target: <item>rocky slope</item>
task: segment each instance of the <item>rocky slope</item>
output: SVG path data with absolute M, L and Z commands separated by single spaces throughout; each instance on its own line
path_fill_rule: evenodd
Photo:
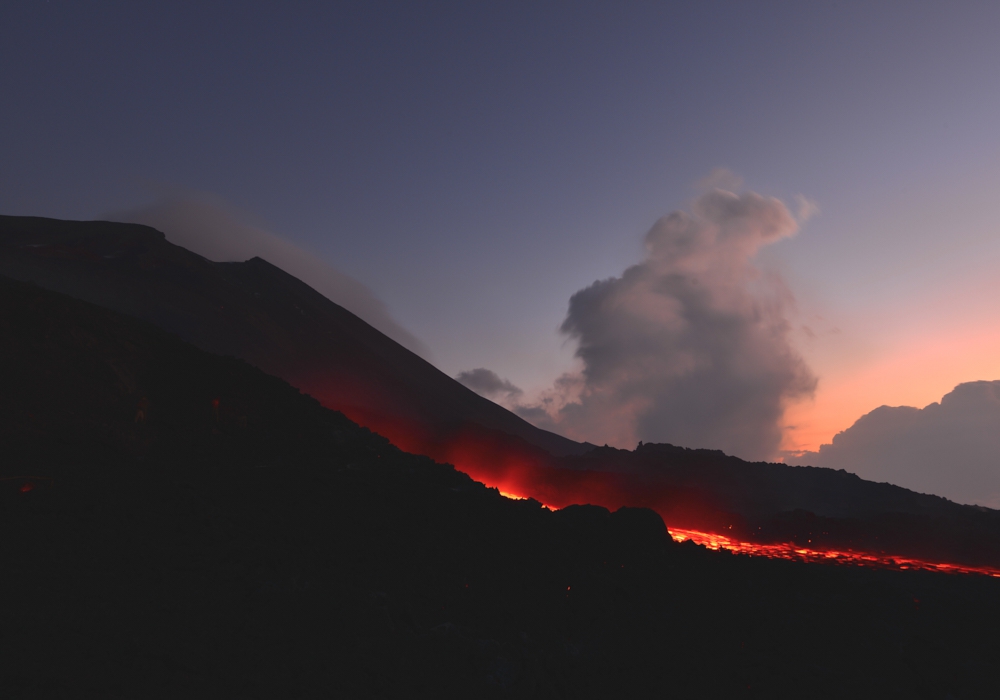
M 1000 606 L 1000 580 L 982 577 L 809 565 L 728 555 L 670 542 L 660 519 L 650 511 L 576 506 L 553 513 L 530 501 L 511 501 L 449 467 L 396 449 L 388 441 L 240 360 L 206 353 L 140 321 L 22 283 L 0 279 L 0 435 L 4 457 L 0 465 L 0 596 L 0 672 L 6 697 L 293 698 L 879 697 L 992 698 Z

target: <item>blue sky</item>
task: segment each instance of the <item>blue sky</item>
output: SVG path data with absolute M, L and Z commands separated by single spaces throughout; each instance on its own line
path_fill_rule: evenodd
M 793 210 L 800 194 L 820 207 L 797 235 L 761 250 L 758 265 L 781 274 L 796 300 L 793 342 L 819 379 L 815 398 L 796 410 L 803 445 L 813 447 L 879 403 L 932 402 L 960 381 L 997 378 L 992 331 L 1000 316 L 989 300 L 998 250 L 1000 203 L 1000 4 L 983 2 L 363 3 L 11 2 L 0 8 L 0 212 L 84 219 L 151 203 L 166 186 L 209 194 L 372 288 L 399 323 L 425 342 L 435 363 L 449 374 L 486 366 L 531 393 L 543 390 L 573 363 L 574 344 L 558 333 L 573 293 L 641 261 L 644 235 L 661 215 L 691 206 L 702 179 L 721 166 L 743 178 L 742 189 L 780 198 Z M 958 340 L 936 354 L 919 355 L 943 336 Z

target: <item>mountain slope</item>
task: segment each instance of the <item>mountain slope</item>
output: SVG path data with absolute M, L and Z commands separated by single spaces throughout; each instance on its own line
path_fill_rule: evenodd
M 501 444 L 532 459 L 544 459 L 545 453 L 560 455 L 583 453 L 587 447 L 535 427 L 463 386 L 295 278 L 258 257 L 241 263 L 214 263 L 166 241 L 162 233 L 140 225 L 105 222 L 80 222 L 0 216 L 0 274 L 26 281 L 147 320 L 207 350 L 240 357 L 310 393 L 323 403 L 385 434 L 402 447 L 445 459 L 452 445 L 463 440 L 471 444 Z

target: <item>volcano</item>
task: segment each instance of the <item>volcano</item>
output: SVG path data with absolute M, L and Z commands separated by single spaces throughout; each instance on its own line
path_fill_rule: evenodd
M 308 393 L 325 406 L 390 439 L 398 448 L 452 464 L 470 476 L 511 495 L 533 498 L 555 509 L 586 502 L 615 510 L 623 506 L 653 508 L 672 528 L 721 537 L 739 551 L 783 552 L 796 559 L 796 551 L 810 551 L 809 560 L 843 560 L 831 554 L 863 553 L 860 562 L 918 560 L 953 566 L 1000 568 L 1000 513 L 869 481 L 843 471 L 748 462 L 710 450 L 692 450 L 669 445 L 642 445 L 631 451 L 578 443 L 537 428 L 465 387 L 297 279 L 258 257 L 242 262 L 213 262 L 168 242 L 161 232 L 141 225 L 95 221 L 79 222 L 23 217 L 0 217 L 0 273 L 144 320 L 207 351 L 240 358 Z
M 210 352 L 239 357 L 307 391 L 318 400 L 379 431 L 404 448 L 441 457 L 455 442 L 490 442 L 527 455 L 566 455 L 584 453 L 589 447 L 535 427 L 464 386 L 297 279 L 258 257 L 242 262 L 213 262 L 167 241 L 162 233 L 143 225 L 108 222 L 74 222 L 40 218 L 0 216 L 0 273 L 146 320 Z

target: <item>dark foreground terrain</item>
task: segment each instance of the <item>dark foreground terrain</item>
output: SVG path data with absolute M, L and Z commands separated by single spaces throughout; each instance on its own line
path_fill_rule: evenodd
M 289 386 L 236 359 L 207 354 L 138 321 L 25 284 L 0 279 L 0 597 L 0 696 L 14 698 L 467 698 L 777 698 L 996 698 L 1000 579 L 816 565 L 741 557 L 672 543 L 658 515 L 642 509 L 607 510 L 584 506 L 550 512 L 531 501 L 509 501 L 446 465 L 405 453 Z

